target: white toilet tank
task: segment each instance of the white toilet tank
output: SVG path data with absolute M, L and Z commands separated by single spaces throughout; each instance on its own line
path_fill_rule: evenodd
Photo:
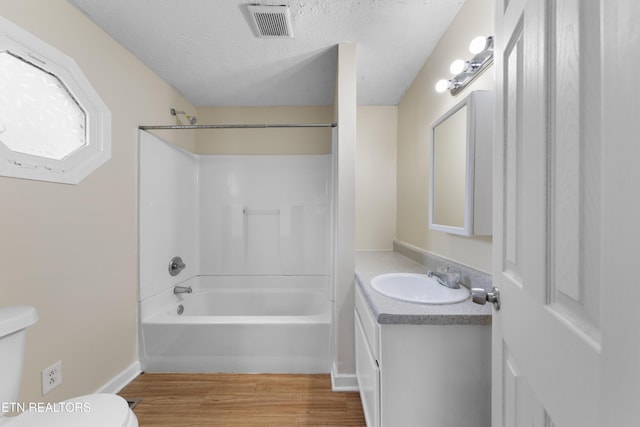
M 37 313 L 34 307 L 26 306 L 12 306 L 8 307 L 0 307 L 0 377 L 3 379 L 0 382 L 0 402 L 16 402 L 18 396 L 21 380 L 22 368 L 24 356 L 26 332 L 25 328 L 35 323 L 38 319 Z M 0 413 L 0 419 L 4 414 Z

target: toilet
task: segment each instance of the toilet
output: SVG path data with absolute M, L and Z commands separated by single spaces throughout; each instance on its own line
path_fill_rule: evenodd
M 136 416 L 122 397 L 112 394 L 94 394 L 81 396 L 58 403 L 17 402 L 25 348 L 26 328 L 36 322 L 38 318 L 35 308 L 27 306 L 0 307 L 0 367 L 3 379 L 0 384 L 0 427 L 35 427 L 39 426 L 56 427 L 138 427 L 138 422 Z M 5 416 L 5 412 L 12 408 L 26 409 L 23 413 L 14 417 Z

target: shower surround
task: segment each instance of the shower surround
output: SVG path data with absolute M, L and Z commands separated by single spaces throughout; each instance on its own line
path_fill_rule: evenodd
M 329 372 L 331 360 L 331 293 L 332 205 L 332 155 L 196 155 L 166 143 L 150 133 L 140 131 L 139 157 L 140 337 L 140 355 L 144 371 L 203 372 Z M 168 266 L 174 255 L 182 258 L 187 267 L 177 276 L 169 275 Z M 192 287 L 193 293 L 175 295 L 172 289 L 178 284 Z

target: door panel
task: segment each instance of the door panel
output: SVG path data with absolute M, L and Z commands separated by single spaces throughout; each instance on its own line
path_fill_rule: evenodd
M 550 254 L 549 303 L 557 315 L 574 324 L 599 345 L 599 318 L 601 225 L 600 204 L 601 170 L 600 68 L 592 66 L 600 61 L 598 3 L 591 1 L 570 0 L 561 2 L 549 2 L 548 10 L 549 20 L 549 107 L 550 184 Z
M 505 71 L 505 124 L 504 163 L 504 213 L 503 232 L 504 258 L 502 268 L 503 273 L 509 276 L 514 284 L 522 285 L 522 271 L 521 259 L 523 251 L 522 238 L 520 234 L 522 219 L 522 181 L 520 164 L 522 160 L 522 154 L 521 113 L 522 107 L 518 104 L 522 97 L 521 83 L 522 79 L 519 75 L 522 69 L 522 26 L 520 22 L 518 27 L 514 29 L 511 40 L 505 50 L 504 55 L 506 64 Z
M 599 167 L 600 163 L 599 76 L 599 48 L 591 49 L 590 42 L 599 40 L 598 3 L 592 0 L 512 0 L 508 3 L 498 0 L 496 6 L 496 38 L 497 112 L 494 187 L 495 191 L 494 282 L 501 290 L 503 305 L 494 317 L 494 389 L 493 426 L 522 426 L 598 426 L 600 367 L 599 301 L 601 278 L 599 250 L 602 230 Z
M 504 356 L 505 362 L 504 378 L 505 396 L 505 425 L 512 426 L 547 427 L 551 425 L 550 419 L 533 392 L 530 385 L 525 377 L 520 374 L 520 370 L 517 363 L 511 354 L 506 353 Z

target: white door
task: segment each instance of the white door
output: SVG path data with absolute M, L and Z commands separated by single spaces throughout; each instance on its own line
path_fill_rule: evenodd
M 494 427 L 589 427 L 640 426 L 640 165 L 640 29 L 640 2 L 636 0 L 496 0 L 496 40 L 495 63 L 497 83 L 494 194 L 494 285 L 501 290 L 501 309 L 494 312 L 493 337 L 493 396 L 492 421 Z

